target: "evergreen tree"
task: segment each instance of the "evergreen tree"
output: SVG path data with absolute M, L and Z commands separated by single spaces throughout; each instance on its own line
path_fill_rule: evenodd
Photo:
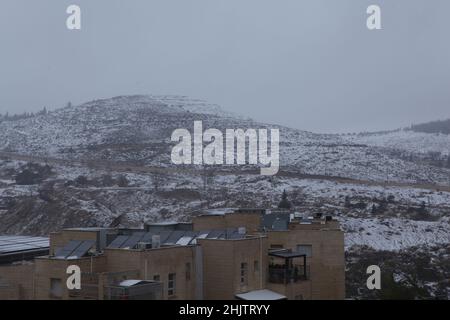
M 376 214 L 377 212 L 377 207 L 374 203 L 372 206 L 371 212 L 372 214 Z
M 426 202 L 424 201 L 423 200 L 419 209 L 419 213 L 422 214 L 427 214 Z
M 79 176 L 75 179 L 75 183 L 79 186 L 84 186 L 88 184 L 89 182 L 89 181 L 85 176 L 81 175 Z
M 16 175 L 15 179 L 17 185 L 34 185 L 39 183 L 40 182 L 39 175 L 28 169 L 23 170 L 23 171 Z
M 119 175 L 117 179 L 117 185 L 122 188 L 128 187 L 129 183 L 128 179 L 123 175 Z
M 281 209 L 291 209 L 292 207 L 292 206 L 288 199 L 287 200 L 287 195 L 286 190 L 284 190 L 282 196 L 282 198 L 279 204 L 278 203 L 278 208 Z
M 345 206 L 346 208 L 350 208 L 351 207 L 351 203 L 350 198 L 351 197 L 347 196 L 345 198 Z
M 384 213 L 388 208 L 388 202 L 386 198 L 381 198 L 380 202 L 379 203 L 378 211 L 381 213 Z

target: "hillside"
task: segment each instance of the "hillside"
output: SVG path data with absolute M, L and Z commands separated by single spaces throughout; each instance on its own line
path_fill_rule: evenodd
M 376 148 L 383 153 L 388 155 L 392 158 L 400 159 L 406 163 L 415 164 L 419 164 L 436 168 L 450 169 L 450 135 L 441 133 L 431 133 L 419 132 L 409 129 L 401 129 L 393 131 L 376 133 L 365 133 L 350 135 L 346 135 L 343 137 L 351 143 L 357 143 L 366 145 L 369 147 Z M 450 177 L 448 175 L 443 181 L 447 181 L 446 184 L 450 184 Z M 438 182 L 433 177 L 431 181 Z
M 0 150 L 19 154 L 34 155 L 70 160 L 97 160 L 132 163 L 142 165 L 171 166 L 170 157 L 171 144 L 170 137 L 173 130 L 177 128 L 186 128 L 192 131 L 194 120 L 202 120 L 205 128 L 215 128 L 223 130 L 227 128 L 280 128 L 280 158 L 282 169 L 300 173 L 351 178 L 376 181 L 396 181 L 418 183 L 427 182 L 447 184 L 449 170 L 431 165 L 407 161 L 386 151 L 367 141 L 334 135 L 316 134 L 274 125 L 263 124 L 227 113 L 217 106 L 198 100 L 175 96 L 129 96 L 89 102 L 78 107 L 68 107 L 30 118 L 0 123 Z M 437 142 L 436 148 L 447 150 L 448 140 Z M 242 169 L 235 166 L 236 171 Z
M 438 133 L 450 135 L 450 119 L 446 119 L 448 120 L 435 121 L 419 124 L 415 124 L 411 126 L 411 130 L 416 132 L 431 133 Z
M 202 101 L 176 96 L 128 96 L 94 101 L 0 124 L 0 234 L 23 234 L 44 235 L 66 227 L 115 226 L 136 227 L 145 222 L 188 221 L 196 210 L 205 208 L 242 207 L 272 207 L 278 203 L 282 192 L 286 190 L 295 210 L 306 216 L 322 213 L 334 215 L 340 221 L 345 234 L 348 270 L 357 270 L 361 255 L 369 252 L 371 258 L 387 257 L 401 267 L 403 276 L 414 271 L 406 263 L 395 260 L 395 252 L 401 252 L 403 256 L 415 253 L 416 248 L 446 247 L 450 242 L 450 170 L 446 163 L 450 145 L 449 135 L 422 133 L 406 130 L 355 135 L 334 135 L 316 134 L 280 126 L 258 123 L 250 119 L 225 112 L 219 107 Z M 249 166 L 194 168 L 176 171 L 170 161 L 171 133 L 176 128 L 192 129 L 194 120 L 202 120 L 205 128 L 280 128 L 281 172 L 275 177 L 261 176 Z M 444 294 L 445 284 L 433 285 L 446 274 L 423 282 L 427 287 L 414 293 L 431 297 Z M 354 297 L 359 285 L 349 276 L 349 296 Z M 448 259 L 442 256 L 435 268 L 439 268 Z

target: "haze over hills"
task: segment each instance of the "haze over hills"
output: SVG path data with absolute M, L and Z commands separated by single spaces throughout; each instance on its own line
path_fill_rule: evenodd
M 209 208 L 236 207 L 275 207 L 284 189 L 296 211 L 308 216 L 319 212 L 336 216 L 341 222 L 346 234 L 346 247 L 353 257 L 356 251 L 366 252 L 367 248 L 376 252 L 448 247 L 450 240 L 450 165 L 447 161 L 450 148 L 450 135 L 400 130 L 368 134 L 343 135 L 317 134 L 270 124 L 259 123 L 247 118 L 229 113 L 204 101 L 178 96 L 122 96 L 68 107 L 12 121 L 1 121 L 0 126 L 0 179 L 0 234 L 45 234 L 66 227 L 95 226 L 139 226 L 146 221 L 188 220 L 197 210 Z M 174 129 L 185 128 L 192 131 L 195 120 L 202 120 L 205 128 L 221 129 L 280 128 L 280 174 L 273 177 L 261 176 L 249 166 L 194 168 L 190 171 L 177 170 L 170 160 L 172 143 L 170 137 Z M 436 284 L 429 294 L 437 294 L 440 287 Z M 435 260 L 446 264 L 446 257 Z
M 450 134 L 450 119 L 446 119 L 446 120 L 433 121 L 425 123 L 417 124 L 412 125 L 411 128 L 412 131 L 428 133 Z

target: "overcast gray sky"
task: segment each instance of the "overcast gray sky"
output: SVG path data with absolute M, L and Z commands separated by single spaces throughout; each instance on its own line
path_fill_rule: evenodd
M 204 99 L 258 120 L 319 132 L 346 132 L 389 129 L 424 121 L 450 117 L 450 0 L 338 0 L 130 0 L 126 1 L 112 0 L 1 0 L 0 8 L 0 112 L 19 112 L 63 106 L 68 100 L 76 104 L 95 99 L 127 94 L 179 94 Z M 382 9 L 382 31 L 369 31 L 366 27 L 366 8 L 371 4 L 379 4 Z M 76 3 L 82 7 L 82 31 L 66 30 L 66 7 Z

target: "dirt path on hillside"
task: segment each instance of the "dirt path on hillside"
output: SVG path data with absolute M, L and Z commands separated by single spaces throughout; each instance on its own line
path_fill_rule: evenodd
M 85 167 L 108 171 L 128 173 L 147 174 L 174 174 L 203 175 L 208 174 L 208 169 L 191 169 L 183 167 L 162 167 L 137 165 L 134 163 L 122 163 L 103 160 L 68 160 L 49 157 L 25 155 L 7 152 L 0 152 L 0 159 L 44 163 L 51 165 L 58 165 L 80 167 Z M 284 170 L 280 170 L 276 176 L 303 179 L 331 181 L 344 184 L 354 184 L 370 186 L 387 187 L 413 188 L 426 190 L 450 192 L 450 186 L 441 185 L 429 183 L 416 183 L 388 182 L 361 180 L 335 176 L 306 174 L 293 171 Z M 225 168 L 220 170 L 214 167 L 213 175 L 259 175 L 259 169 L 248 169 L 236 170 Z

